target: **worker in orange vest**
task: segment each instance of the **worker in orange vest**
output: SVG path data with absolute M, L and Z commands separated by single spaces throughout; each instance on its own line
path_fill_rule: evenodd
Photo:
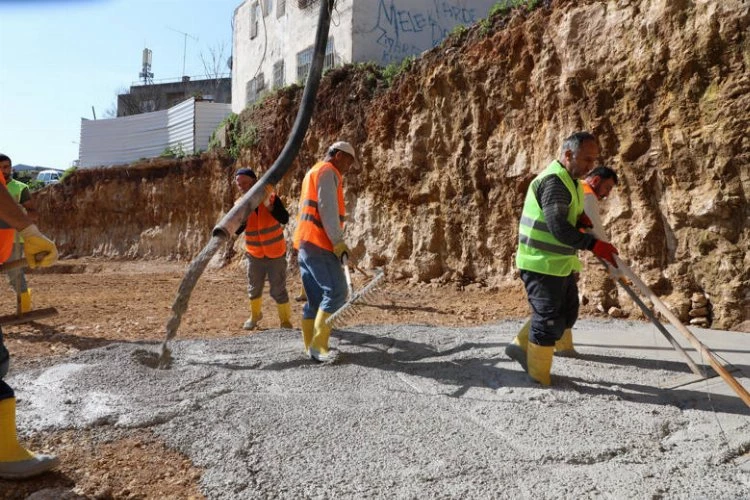
M 300 272 L 307 300 L 303 308 L 302 331 L 305 353 L 312 359 L 319 362 L 327 362 L 335 360 L 335 354 L 328 346 L 331 329 L 326 320 L 345 303 L 348 291 L 345 277 L 341 264 L 344 255 L 349 255 L 349 249 L 344 241 L 343 229 L 346 216 L 342 177 L 353 165 L 357 165 L 355 150 L 349 142 L 339 141 L 329 147 L 323 160 L 315 164 L 304 177 L 300 199 L 297 226 L 294 237 L 294 245 L 297 250 Z
M 6 155 L 0 153 L 0 172 L 4 178 L 8 191 L 15 202 L 21 206 L 32 222 L 36 222 L 36 212 L 34 203 L 32 199 L 28 185 L 13 178 L 12 173 L 13 172 L 11 159 Z M 20 306 L 20 313 L 26 313 L 30 312 L 32 308 L 31 301 L 31 290 L 28 286 L 23 268 L 19 268 L 8 271 L 7 275 L 10 283 L 17 295 L 17 301 Z M 16 233 L 10 260 L 16 260 L 23 258 L 23 239 Z
M 8 371 L 10 358 L 3 342 L 2 332 L 0 329 L 0 479 L 22 479 L 37 475 L 54 467 L 59 463 L 55 456 L 33 454 L 18 442 L 16 423 L 16 403 L 14 390 L 3 380 Z M 55 244 L 43 235 L 13 199 L 5 188 L 4 178 L 0 174 L 0 219 L 2 251 L 1 262 L 8 258 L 12 248 L 16 229 L 24 240 L 24 252 L 28 265 L 33 268 L 50 266 L 57 260 L 58 254 Z
M 286 245 L 282 226 L 288 223 L 289 214 L 279 196 L 273 192 L 272 186 L 266 185 L 267 197 L 255 210 L 250 213 L 244 226 L 239 229 L 238 233 L 244 231 L 245 246 L 247 262 L 248 293 L 250 300 L 251 317 L 244 323 L 243 328 L 249 330 L 257 328 L 262 316 L 262 295 L 264 283 L 267 275 L 270 286 L 270 295 L 276 301 L 281 328 L 292 328 L 290 303 L 286 285 L 287 262 L 286 257 Z M 257 180 L 255 172 L 248 168 L 241 168 L 236 172 L 235 179 L 236 185 L 243 194 L 250 190 Z

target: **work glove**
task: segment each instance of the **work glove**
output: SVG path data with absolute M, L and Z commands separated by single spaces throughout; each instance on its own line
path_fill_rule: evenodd
M 52 266 L 58 259 L 58 252 L 54 243 L 40 232 L 35 224 L 33 224 L 18 232 L 24 241 L 24 253 L 30 268 L 35 268 L 39 266 L 44 267 Z
M 344 241 L 341 241 L 334 246 L 333 251 L 337 258 L 343 263 L 343 256 L 347 254 L 347 259 L 350 252 L 350 250 Z
M 589 217 L 584 213 L 582 213 L 579 217 L 576 224 L 576 228 L 580 230 L 581 229 L 589 229 L 594 228 L 593 223 Z
M 592 248 L 592 252 L 598 257 L 610 263 L 613 267 L 617 268 L 616 262 L 614 258 L 614 254 L 618 254 L 617 249 L 611 244 L 604 241 L 599 240 L 595 240 L 594 246 Z

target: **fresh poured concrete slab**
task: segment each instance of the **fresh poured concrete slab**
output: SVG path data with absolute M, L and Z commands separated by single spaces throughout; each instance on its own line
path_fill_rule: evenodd
M 126 428 L 149 428 L 206 470 L 201 485 L 208 498 L 371 498 L 375 497 L 548 498 L 612 497 L 743 498 L 750 492 L 750 410 L 718 377 L 669 390 L 664 385 L 693 374 L 653 325 L 635 322 L 582 320 L 573 332 L 580 358 L 554 360 L 552 389 L 537 385 L 502 351 L 522 323 L 513 321 L 473 328 L 446 328 L 427 325 L 356 326 L 336 333 L 332 343 L 343 352 L 338 362 L 326 367 L 303 359 L 299 331 L 276 330 L 220 341 L 173 341 L 173 366 L 167 371 L 152 368 L 158 345 L 118 344 L 76 354 L 61 363 L 12 375 L 10 382 L 18 389 L 21 431 L 111 425 Z M 717 354 L 739 369 L 734 374 L 745 387 L 750 387 L 750 334 L 691 329 Z M 693 354 L 678 332 L 672 333 Z

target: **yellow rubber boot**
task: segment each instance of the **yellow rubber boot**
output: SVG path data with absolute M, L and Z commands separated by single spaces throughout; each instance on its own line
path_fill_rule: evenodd
M 21 313 L 24 314 L 29 312 L 32 310 L 31 295 L 31 289 L 27 289 L 26 291 L 19 294 L 20 299 Z
M 21 479 L 31 477 L 44 472 L 56 466 L 59 462 L 56 457 L 47 455 L 35 455 L 26 449 L 18 443 L 16 429 L 16 402 L 14 398 L 0 400 L 0 478 L 7 479 Z
M 280 328 L 292 329 L 293 327 L 291 320 L 291 309 L 290 304 L 291 303 L 287 302 L 282 304 L 277 304 L 278 314 L 280 322 Z
M 550 374 L 554 351 L 554 346 L 541 346 L 529 341 L 528 346 L 527 355 L 528 373 L 531 378 L 543 385 L 547 386 L 551 385 L 551 378 Z
M 263 316 L 262 313 L 262 297 L 258 297 L 258 298 L 250 300 L 251 317 L 243 325 L 244 330 L 251 330 L 257 328 L 259 323 Z
M 331 327 L 326 324 L 326 320 L 332 315 L 319 308 L 314 324 L 314 336 L 309 350 L 311 358 L 319 362 L 329 362 L 335 360 L 335 354 L 329 351 L 328 344 L 331 331 Z
M 561 357 L 576 357 L 578 354 L 574 347 L 572 333 L 572 329 L 566 329 L 564 332 L 562 337 L 555 344 L 555 355 Z
M 506 346 L 505 352 L 508 357 L 518 362 L 523 367 L 524 371 L 527 371 L 527 353 L 529 333 L 531 325 L 531 320 L 528 320 L 523 326 L 511 343 Z
M 315 319 L 305 319 L 303 318 L 301 322 L 302 335 L 304 346 L 304 351 L 305 355 L 309 357 L 310 353 L 309 349 L 313 339 L 315 331 Z

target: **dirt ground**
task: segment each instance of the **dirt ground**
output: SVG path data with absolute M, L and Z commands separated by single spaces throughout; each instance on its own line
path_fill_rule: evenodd
M 113 342 L 162 341 L 171 306 L 188 264 L 165 261 L 138 261 L 116 262 L 93 259 L 63 260 L 51 268 L 34 272 L 28 276 L 35 308 L 56 307 L 59 315 L 36 322 L 4 327 L 5 340 L 12 357 L 12 371 L 33 367 L 40 359 L 59 358 L 83 350 L 101 347 Z M 62 461 L 59 469 L 42 477 L 20 482 L 0 481 L 0 499 L 22 499 L 35 492 L 40 492 L 38 498 L 61 498 L 61 491 L 74 491 L 83 498 L 202 498 L 198 485 L 202 474 L 185 457 L 167 448 L 147 431 L 125 431 L 104 426 L 92 429 L 36 434 L 23 440 L 31 450 L 57 454 Z M 357 309 L 354 324 L 429 324 L 451 326 L 480 325 L 507 318 L 523 318 L 527 313 L 527 306 L 520 280 L 505 287 L 490 289 L 474 283 L 465 287 L 454 284 L 414 284 L 386 281 L 367 305 Z M 206 271 L 195 288 L 177 338 L 224 338 L 249 334 L 241 326 L 249 314 L 244 270 L 236 263 L 222 269 Z M 295 300 L 301 290 L 299 278 L 292 269 L 288 280 L 295 326 L 299 325 L 302 303 Z M 275 306 L 265 290 L 264 298 L 262 327 L 271 328 L 278 326 Z M 6 315 L 15 313 L 12 291 L 7 287 L 0 314 Z M 368 281 L 361 273 L 354 273 L 355 289 Z

